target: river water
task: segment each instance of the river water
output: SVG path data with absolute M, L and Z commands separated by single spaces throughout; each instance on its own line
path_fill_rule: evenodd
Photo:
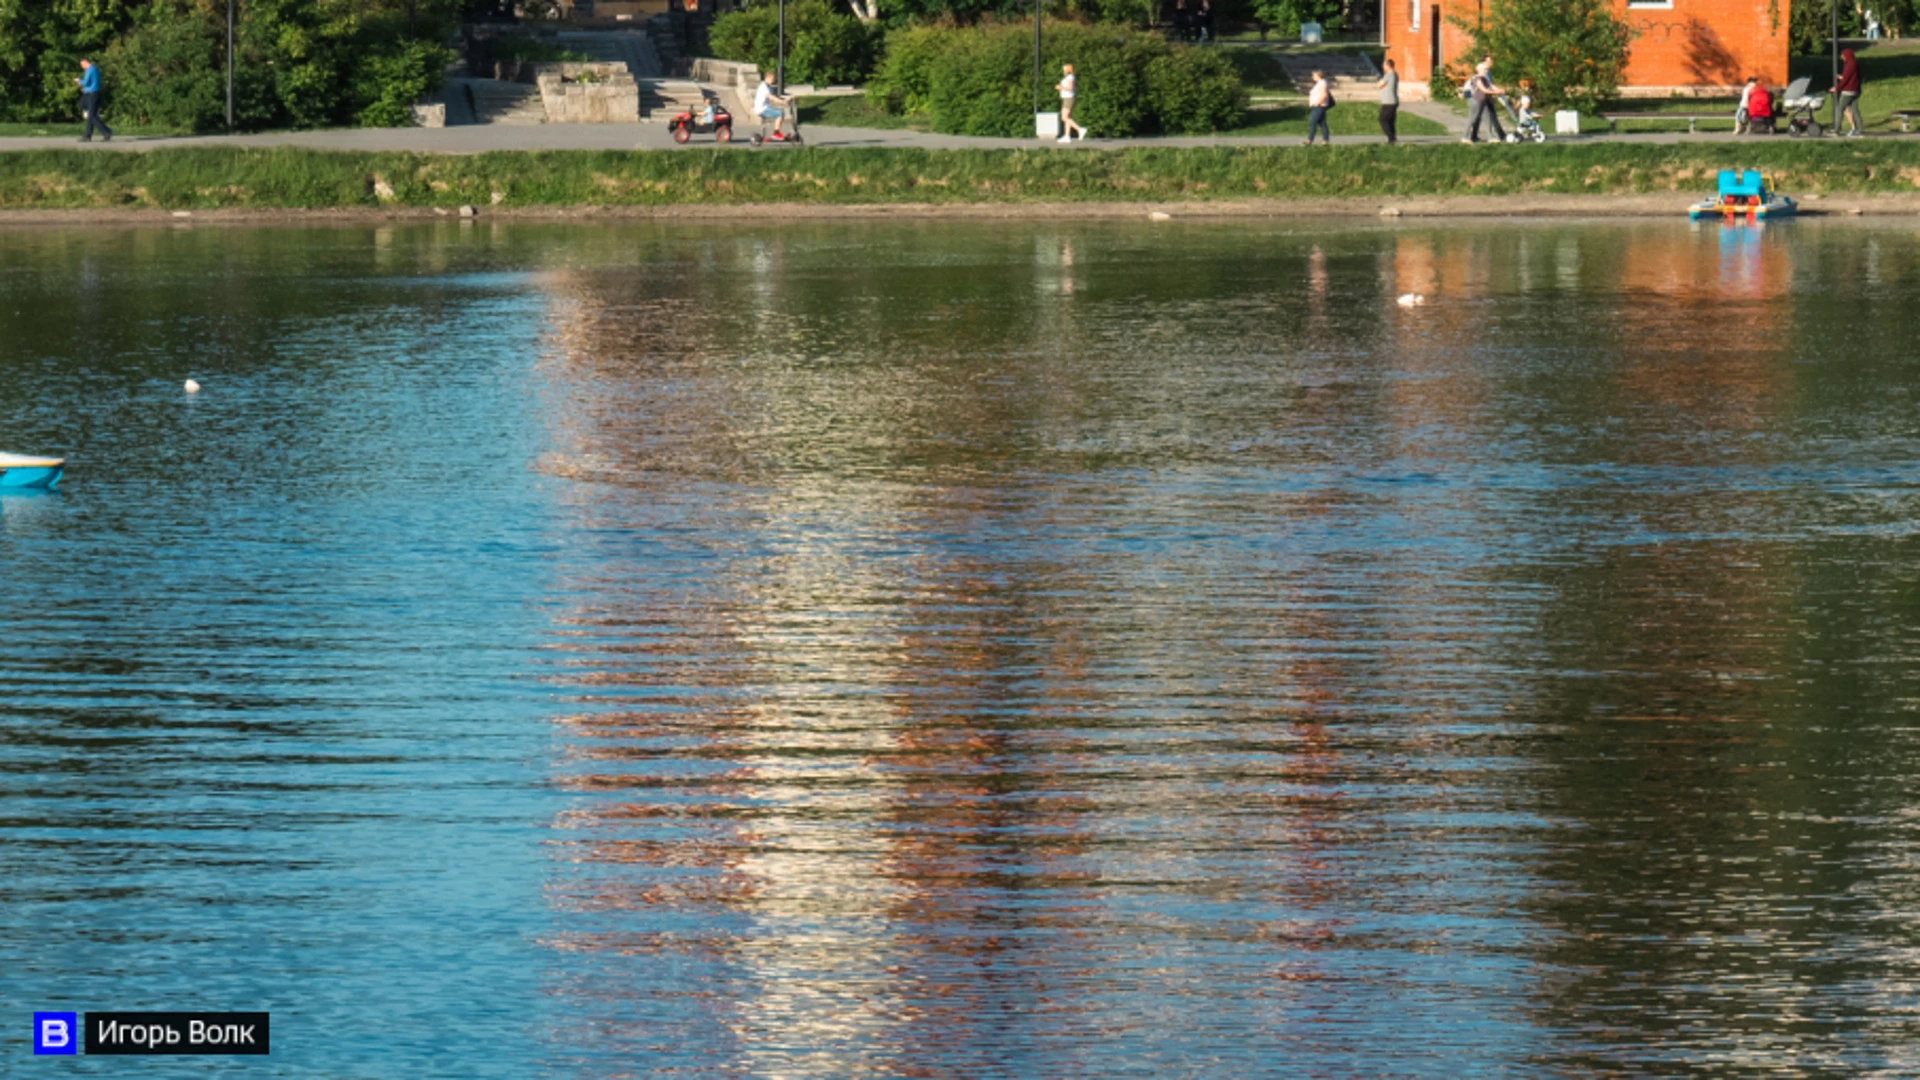
M 24 1072 L 31 1010 L 269 1009 L 271 1058 L 144 1062 L 144 1076 L 804 1077 L 1910 1075 L 1920 1070 L 1920 433 L 1911 350 L 1920 330 L 1920 234 L 1812 220 L 1760 229 L 1662 222 L 1441 226 L 896 222 L 755 226 L 486 224 L 314 229 L 18 230 L 0 234 L 0 449 L 71 456 L 62 492 L 0 502 L 0 1055 Z M 105 1058 L 62 1068 L 117 1076 Z

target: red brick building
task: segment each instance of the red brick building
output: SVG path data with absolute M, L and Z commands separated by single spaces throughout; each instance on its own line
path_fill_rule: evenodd
M 1621 93 L 1626 96 L 1663 96 L 1669 94 L 1730 94 L 1751 75 L 1777 86 L 1787 81 L 1789 0 L 1613 0 L 1615 10 L 1636 32 Z M 1499 0 L 1384 0 L 1383 42 L 1388 56 L 1397 62 L 1405 91 L 1415 100 L 1426 87 L 1434 69 L 1459 60 L 1470 48 L 1469 36 L 1453 19 L 1475 20 Z M 1498 57 L 1494 77 L 1501 82 Z

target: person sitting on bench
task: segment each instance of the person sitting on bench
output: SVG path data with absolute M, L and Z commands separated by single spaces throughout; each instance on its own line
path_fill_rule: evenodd
M 1750 78 L 1742 94 L 1742 107 L 1736 118 L 1736 132 L 1744 134 L 1774 134 L 1773 104 L 1770 92 L 1764 83 L 1756 78 Z

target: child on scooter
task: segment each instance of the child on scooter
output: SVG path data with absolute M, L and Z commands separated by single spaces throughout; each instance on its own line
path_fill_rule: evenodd
M 791 101 L 791 97 L 783 97 L 774 92 L 775 71 L 764 72 L 762 84 L 756 89 L 753 105 L 753 111 L 756 117 L 765 120 L 769 119 L 774 121 L 774 131 L 770 139 L 776 141 L 784 141 L 787 137 L 784 133 L 785 106 Z

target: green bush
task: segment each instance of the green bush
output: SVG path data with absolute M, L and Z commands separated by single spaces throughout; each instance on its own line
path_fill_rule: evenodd
M 837 12 L 820 0 L 805 0 L 787 6 L 787 53 L 786 78 L 794 83 L 865 83 L 872 75 L 878 55 L 877 30 L 849 15 Z M 709 30 L 709 46 L 717 58 L 756 64 L 763 72 L 775 70 L 779 39 L 777 7 L 762 5 L 720 15 Z
M 936 131 L 955 134 L 998 136 L 1019 136 L 1031 133 L 1031 40 L 1016 29 L 1002 26 L 975 30 L 959 29 L 949 33 L 946 47 L 934 58 L 929 70 L 928 112 Z
M 385 127 L 406 126 L 412 123 L 411 106 L 442 83 L 444 70 L 453 57 L 452 50 L 433 42 L 415 41 L 402 44 L 396 52 L 361 57 L 354 73 L 353 92 L 358 105 L 356 120 L 363 127 Z
M 1207 51 L 1171 44 L 1159 35 L 1112 26 L 1059 22 L 1043 27 L 1040 101 L 1043 109 L 1058 107 L 1055 86 L 1064 63 L 1074 64 L 1079 82 L 1074 118 L 1096 134 L 1114 137 L 1156 132 L 1201 133 L 1222 129 L 1240 120 L 1246 101 L 1237 72 L 1227 61 Z M 875 104 L 897 113 L 925 113 L 937 132 L 1022 138 L 1031 134 L 1034 94 L 1031 26 L 1015 23 L 972 27 L 924 26 L 890 34 L 879 76 L 868 95 Z
M 113 120 L 140 126 L 186 131 L 209 131 L 224 124 L 225 106 L 224 74 L 220 64 L 220 38 L 209 20 L 185 18 L 161 19 L 137 26 L 110 48 L 101 64 L 116 75 L 111 114 Z
M 1240 116 L 1246 109 L 1246 97 L 1236 70 L 1214 50 L 1179 49 L 1149 61 L 1146 72 L 1148 95 L 1154 106 L 1162 131 L 1174 134 L 1203 134 L 1219 129 Z
M 875 106 L 895 115 L 925 115 L 930 109 L 932 82 L 932 66 L 949 44 L 955 27 L 950 23 L 915 25 L 897 29 L 886 35 L 881 63 L 867 88 L 868 98 Z

